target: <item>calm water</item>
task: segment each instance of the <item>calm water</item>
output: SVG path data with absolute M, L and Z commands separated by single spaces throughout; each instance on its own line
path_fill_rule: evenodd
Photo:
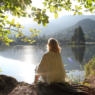
M 9 47 L 0 47 L 0 67 L 2 71 L 3 72 L 0 72 L 2 74 L 4 74 L 9 75 L 14 77 L 18 80 L 20 81 L 24 81 L 30 83 L 32 83 L 34 79 L 34 70 L 36 65 L 39 64 L 42 57 L 42 56 L 46 50 L 45 51 L 45 47 L 35 46 L 11 46 Z M 83 78 L 83 72 L 81 72 L 79 71 L 84 69 L 80 67 L 83 67 L 84 65 L 89 60 L 90 60 L 91 57 L 95 55 L 95 47 L 94 45 L 90 45 L 88 46 L 82 47 L 76 46 L 78 47 L 64 46 L 62 48 L 62 54 L 61 52 L 63 62 L 65 66 L 66 71 L 69 72 L 67 71 L 72 71 L 72 72 L 69 73 L 67 73 L 72 75 L 73 74 L 72 70 L 76 71 L 75 75 L 76 76 L 72 78 L 79 77 L 80 77 L 81 74 Z

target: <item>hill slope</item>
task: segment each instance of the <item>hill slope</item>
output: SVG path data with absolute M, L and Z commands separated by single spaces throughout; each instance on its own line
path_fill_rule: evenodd
M 63 39 L 70 40 L 76 28 L 80 26 L 81 28 L 82 26 L 82 29 L 85 35 L 86 40 L 88 40 L 95 41 L 95 35 L 94 37 L 95 33 L 95 21 L 90 19 L 85 19 L 83 20 L 82 20 L 78 22 L 74 25 L 66 29 L 59 32 L 60 33 L 56 33 L 52 36 L 54 37 L 61 40 Z

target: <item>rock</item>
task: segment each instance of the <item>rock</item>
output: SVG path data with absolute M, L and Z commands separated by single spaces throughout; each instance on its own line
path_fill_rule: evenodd
M 81 85 L 80 86 L 78 85 L 70 85 L 67 83 L 51 83 L 53 84 L 40 83 L 33 85 L 22 83 L 20 84 L 18 84 L 16 88 L 9 94 L 7 95 L 95 95 L 95 93 L 93 94 L 89 92 L 89 88 L 86 87 Z
M 0 75 L 0 95 L 8 95 L 8 93 L 10 93 L 14 88 L 14 86 L 15 88 L 18 83 L 16 79 L 9 76 L 4 75 Z
M 38 94 L 39 95 L 89 95 L 88 92 L 86 92 L 81 89 L 77 88 L 77 85 L 76 87 L 73 85 L 68 84 L 70 83 L 53 83 L 49 85 L 45 83 L 41 83 L 39 84 L 38 85 L 38 90 L 37 88 Z
M 8 76 L 2 75 L 0 75 L 0 95 L 95 95 L 95 88 L 93 88 L 93 89 L 86 86 L 77 84 L 61 83 L 54 83 L 50 84 L 44 83 L 30 84 L 23 82 L 16 82 L 18 81 L 14 78 Z
M 95 76 L 89 76 L 89 77 L 85 79 L 83 83 L 85 84 L 88 83 L 91 88 L 95 88 Z
M 36 87 L 33 86 L 35 85 L 31 85 L 26 83 L 19 83 L 14 89 L 11 93 L 7 94 L 10 95 L 37 95 Z

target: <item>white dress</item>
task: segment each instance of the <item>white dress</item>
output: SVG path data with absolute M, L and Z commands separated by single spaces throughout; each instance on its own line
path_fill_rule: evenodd
M 37 69 L 37 74 L 39 74 L 44 82 L 50 83 L 57 82 L 64 82 L 65 80 L 66 73 L 65 72 L 64 65 L 63 65 L 60 53 L 57 53 L 50 51 L 45 54 L 44 55 L 42 58 L 42 59 Z

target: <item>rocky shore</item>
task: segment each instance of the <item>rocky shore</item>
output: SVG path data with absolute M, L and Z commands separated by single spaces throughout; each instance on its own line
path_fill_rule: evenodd
M 71 84 L 71 85 L 67 83 L 61 84 L 63 83 L 54 83 L 49 85 L 45 83 L 40 83 L 32 85 L 34 84 L 23 83 L 25 82 L 18 82 L 15 78 L 9 77 L 11 76 L 0 75 L 0 95 L 95 95 L 95 88 L 90 88 L 86 86 L 77 84 Z

